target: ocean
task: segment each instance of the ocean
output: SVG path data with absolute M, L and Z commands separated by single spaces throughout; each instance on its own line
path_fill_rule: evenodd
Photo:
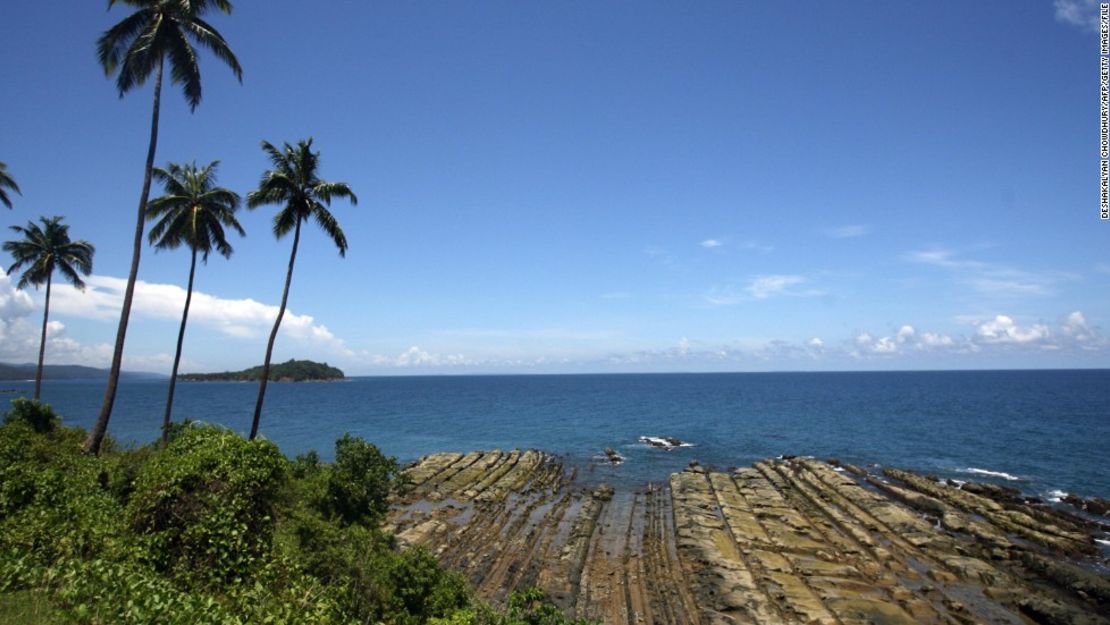
M 630 485 L 663 480 L 692 461 L 725 469 L 784 454 L 834 458 L 857 464 L 902 467 L 953 479 L 987 481 L 1013 486 L 1029 494 L 1053 499 L 1065 492 L 1110 498 L 1110 370 L 1058 370 L 1048 371 L 657 374 L 494 376 L 365 377 L 330 383 L 270 384 L 260 430 L 290 456 L 315 448 L 325 460 L 331 458 L 335 439 L 348 432 L 374 442 L 386 453 L 406 462 L 432 452 L 488 449 L 536 448 L 565 456 L 585 480 Z M 241 432 L 248 431 L 258 385 L 249 383 L 178 383 L 174 416 L 221 424 Z M 157 438 L 165 400 L 166 380 L 122 381 L 108 433 L 122 443 L 141 444 Z M 64 416 L 64 423 L 88 428 L 96 417 L 105 383 L 90 381 L 45 381 L 42 398 Z M 671 450 L 655 449 L 639 441 L 640 436 L 672 436 L 690 444 Z M 0 382 L 0 400 L 31 392 L 31 382 Z M 609 446 L 627 459 L 620 466 L 609 466 L 598 457 Z

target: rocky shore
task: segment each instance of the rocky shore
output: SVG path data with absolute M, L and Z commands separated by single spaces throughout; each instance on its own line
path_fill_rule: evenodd
M 798 623 L 830 625 L 897 624 L 1110 624 L 1110 568 L 1096 539 L 1107 539 L 1107 521 L 1020 498 L 1008 489 L 982 485 L 958 486 L 894 468 L 876 473 L 855 466 L 804 458 L 775 459 L 725 473 L 695 465 L 660 484 L 650 484 L 637 491 L 616 491 L 606 486 L 583 487 L 558 458 L 535 450 L 431 454 L 407 470 L 412 486 L 394 505 L 388 521 L 401 543 L 427 546 L 446 565 L 464 574 L 488 600 L 499 601 L 515 588 L 538 586 L 547 591 L 567 614 L 621 624 L 759 624 Z

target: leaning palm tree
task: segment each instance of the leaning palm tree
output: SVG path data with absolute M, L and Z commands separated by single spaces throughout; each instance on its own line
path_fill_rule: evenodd
M 328 209 L 333 198 L 348 198 L 352 205 L 357 204 L 357 197 L 346 183 L 324 181 L 318 178 L 319 153 L 311 150 L 312 138 L 299 141 L 295 147 L 286 142 L 282 151 L 266 141 L 262 141 L 262 148 L 270 158 L 273 168 L 263 174 L 258 189 L 247 195 L 247 206 L 251 209 L 268 204 L 284 205 L 273 218 L 273 233 L 278 240 L 292 231 L 294 236 L 280 307 L 268 341 L 250 435 L 251 440 L 256 438 L 268 380 L 273 346 L 285 311 L 303 222 L 312 218 L 337 246 L 341 257 L 345 256 L 347 242 L 344 233 Z
M 0 161 L 0 203 L 11 209 L 12 203 L 7 191 L 9 189 L 18 194 L 22 194 L 17 184 L 7 171 L 7 165 Z
M 85 448 L 90 453 L 97 453 L 107 429 L 117 389 L 123 354 L 125 338 L 141 254 L 144 224 L 152 177 L 157 141 L 162 81 L 166 62 L 170 65 L 172 83 L 181 85 L 187 102 L 194 111 L 201 99 L 201 84 L 195 44 L 205 48 L 230 67 L 241 83 L 241 68 L 235 56 L 222 36 L 201 17 L 213 6 L 227 15 L 233 10 L 228 0 L 108 0 L 109 9 L 118 2 L 134 7 L 136 11 L 105 32 L 97 42 L 98 59 L 107 76 L 117 72 L 116 85 L 121 97 L 154 75 L 153 104 L 150 138 L 133 240 L 132 257 L 104 400 L 97 420 L 89 435 Z
M 215 186 L 218 161 L 214 161 L 201 169 L 194 163 L 183 165 L 171 163 L 164 169 L 155 167 L 153 175 L 164 187 L 166 195 L 151 200 L 148 206 L 147 220 L 158 220 L 149 232 L 149 241 L 158 249 L 175 249 L 184 245 L 190 249 L 191 259 L 186 297 L 178 336 L 162 427 L 161 443 L 164 448 L 167 444 L 177 376 L 193 289 L 198 253 L 205 265 L 213 248 L 227 259 L 234 252 L 226 238 L 225 227 L 234 230 L 244 237 L 245 233 L 234 215 L 240 204 L 239 195 L 225 188 Z
M 92 268 L 92 260 L 95 250 L 93 245 L 83 240 L 71 241 L 68 232 L 69 226 L 61 224 L 62 216 L 50 218 L 40 217 L 42 227 L 30 221 L 26 227 L 13 226 L 9 228 L 23 237 L 19 240 L 7 241 L 2 246 L 3 250 L 11 254 L 14 262 L 8 270 L 9 274 L 26 267 L 16 287 L 22 289 L 33 284 L 37 289 L 42 283 L 46 285 L 44 310 L 37 370 L 33 397 L 36 402 L 40 398 L 52 281 L 55 270 L 60 271 L 66 280 L 79 290 L 83 290 L 86 285 L 79 274 L 90 275 Z

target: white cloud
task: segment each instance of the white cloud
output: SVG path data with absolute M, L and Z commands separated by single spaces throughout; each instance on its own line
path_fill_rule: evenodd
M 756 276 L 745 289 L 753 297 L 757 299 L 765 299 L 772 296 L 782 294 L 790 294 L 787 289 L 792 286 L 806 282 L 806 278 L 798 275 L 769 275 L 765 276 Z
M 445 355 L 429 353 L 417 346 L 412 346 L 393 359 L 382 357 L 377 357 L 373 359 L 374 364 L 392 366 L 401 368 L 455 366 L 475 364 L 461 354 L 453 354 Z
M 1054 0 L 1056 21 L 1081 27 L 1087 30 L 1097 31 L 1099 26 L 1099 8 L 1096 0 Z
M 1046 296 L 1054 294 L 1058 284 L 1076 279 L 1076 275 L 1060 272 L 1033 272 L 1021 270 L 1004 265 L 962 258 L 950 250 L 938 248 L 928 250 L 907 252 L 902 258 L 910 262 L 929 265 L 951 271 L 961 278 L 962 282 L 984 295 L 1017 297 L 1030 296 Z
M 917 345 L 918 349 L 943 348 L 953 347 L 956 343 L 951 336 L 929 332 L 926 332 L 921 335 L 920 341 Z
M 707 239 L 700 242 L 700 246 L 709 249 L 720 247 L 724 245 L 719 239 Z
M 853 224 L 827 229 L 823 231 L 824 235 L 830 238 L 838 239 L 855 238 L 865 236 L 873 232 L 873 227 L 865 224 Z
M 1047 326 L 1040 324 L 1035 324 L 1025 327 L 1020 326 L 1010 317 L 1006 315 L 996 315 L 994 318 L 977 324 L 976 338 L 984 343 L 993 344 L 1026 344 L 1044 340 L 1050 336 L 1050 332 Z
M 897 343 L 906 343 L 912 341 L 916 335 L 916 331 L 914 327 L 909 325 L 903 325 L 898 331 L 895 338 Z
M 813 337 L 807 341 L 807 345 L 811 348 L 818 350 L 822 350 L 824 347 L 824 341 L 817 337 Z
M 227 299 L 194 290 L 190 308 L 189 323 L 208 327 L 235 338 L 257 338 L 266 336 L 276 317 L 279 307 L 248 299 Z M 69 316 L 108 321 L 118 319 L 126 283 L 125 279 L 107 276 L 93 275 L 86 279 L 87 287 L 83 292 L 66 285 L 55 288 L 51 309 Z M 144 318 L 176 321 L 180 319 L 186 295 L 185 288 L 172 284 L 151 283 L 140 280 L 136 282 L 132 311 L 133 318 Z M 288 309 L 283 317 L 281 335 L 298 340 L 326 343 L 343 351 L 342 341 L 311 316 L 298 314 Z

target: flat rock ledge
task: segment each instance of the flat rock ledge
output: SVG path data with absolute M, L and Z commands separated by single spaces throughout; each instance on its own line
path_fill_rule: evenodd
M 538 585 L 570 616 L 598 619 L 607 624 L 807 624 L 826 625 L 993 624 L 1110 625 L 1110 581 L 1106 558 L 1095 539 L 1107 539 L 1105 521 L 1022 500 L 992 488 L 963 489 L 906 471 L 888 469 L 877 475 L 854 466 L 793 457 L 759 462 L 750 467 L 725 472 L 696 467 L 671 475 L 668 482 L 625 492 L 603 486 L 583 487 L 557 457 L 534 450 L 431 454 L 407 469 L 411 487 L 394 502 L 387 524 L 402 545 L 425 545 L 445 565 L 465 575 L 486 599 L 501 603 L 511 590 Z

